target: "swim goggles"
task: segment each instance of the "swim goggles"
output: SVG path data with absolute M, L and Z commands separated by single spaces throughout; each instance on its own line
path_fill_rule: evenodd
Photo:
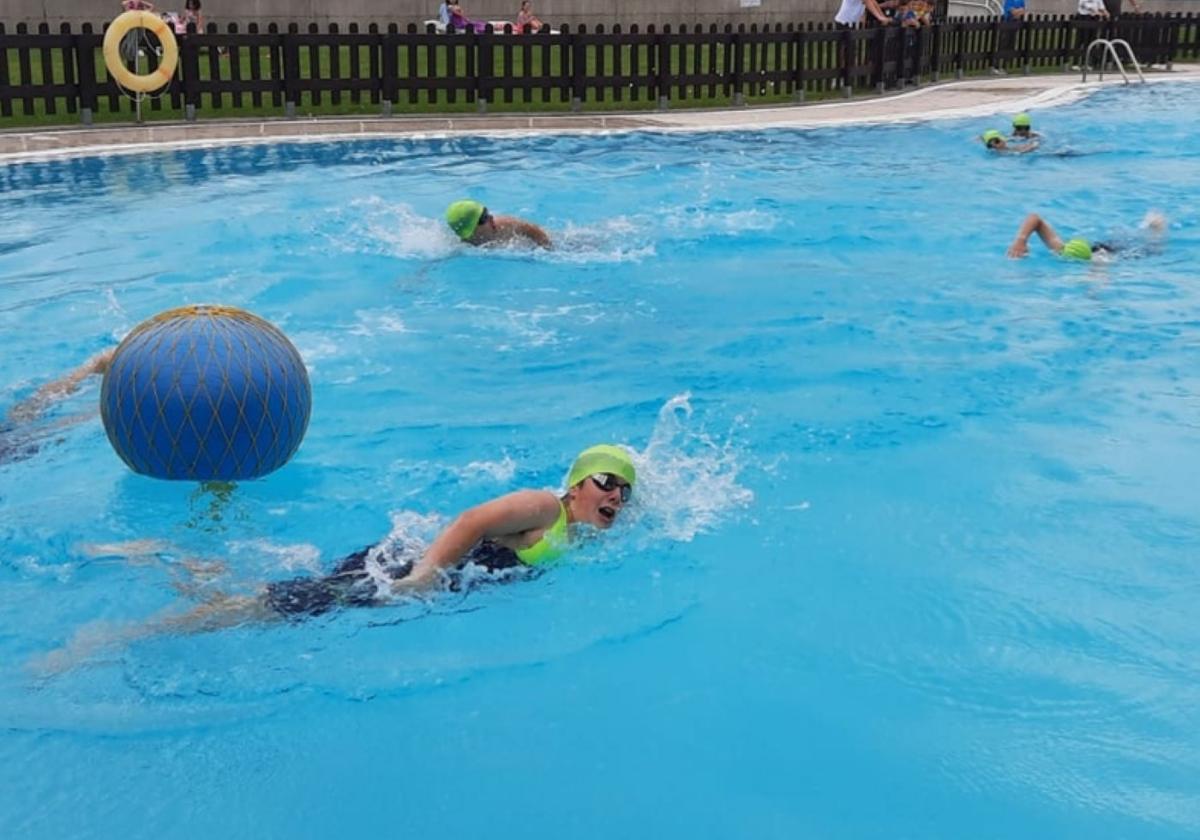
M 623 504 L 628 502 L 632 493 L 632 488 L 629 484 L 621 482 L 618 477 L 608 473 L 598 473 L 590 476 L 591 481 L 600 489 L 607 493 L 619 488 L 621 501 Z

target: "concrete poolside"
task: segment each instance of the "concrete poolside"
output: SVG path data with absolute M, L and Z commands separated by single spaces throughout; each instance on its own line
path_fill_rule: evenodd
M 145 151 L 154 148 L 222 145 L 231 143 L 340 139 L 371 136 L 442 136 L 450 134 L 521 134 L 545 132 L 746 130 L 913 121 L 1013 112 L 1064 103 L 1080 98 L 1101 85 L 1122 84 L 1120 74 L 1108 74 L 1102 83 L 1093 77 L 1084 85 L 1077 73 L 1027 76 L 1011 75 L 939 83 L 881 96 L 781 106 L 596 114 L 480 115 L 376 117 L 200 121 L 90 127 L 62 127 L 0 131 L 0 164 L 58 156 Z M 1147 82 L 1200 80 L 1199 66 L 1183 65 L 1171 71 L 1158 70 L 1147 74 Z

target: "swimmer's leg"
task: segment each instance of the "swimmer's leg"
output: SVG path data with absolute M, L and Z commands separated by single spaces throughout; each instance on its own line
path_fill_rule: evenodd
M 216 631 L 251 623 L 263 623 L 280 619 L 279 615 L 267 605 L 261 593 L 253 596 L 239 596 L 217 593 L 206 602 L 182 614 L 170 611 L 139 625 L 115 625 L 110 622 L 95 622 L 80 628 L 64 646 L 31 660 L 26 667 L 38 677 L 51 677 L 73 669 L 100 654 L 111 653 L 136 641 L 165 634 L 182 634 L 189 635 Z
M 172 545 L 164 540 L 146 538 L 121 542 L 103 543 L 82 543 L 77 547 L 80 552 L 91 558 L 118 557 L 134 563 L 143 562 L 147 559 L 168 552 L 172 549 Z
M 162 556 L 174 553 L 178 550 L 167 541 L 156 539 L 140 539 L 131 541 L 108 543 L 85 543 L 78 546 L 80 552 L 91 558 L 97 559 L 116 558 L 129 565 L 145 565 L 156 564 L 164 566 L 173 577 L 172 586 L 183 595 L 190 597 L 202 597 L 201 588 L 225 574 L 228 569 L 224 561 L 185 557 L 173 562 L 166 561 Z

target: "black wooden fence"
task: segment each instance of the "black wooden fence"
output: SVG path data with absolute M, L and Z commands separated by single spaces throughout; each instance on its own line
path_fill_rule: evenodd
M 415 27 L 340 31 L 335 23 L 323 34 L 314 23 L 301 33 L 296 25 L 217 29 L 179 36 L 180 63 L 170 84 L 142 104 L 141 111 L 188 118 L 216 109 L 292 115 L 307 108 L 363 111 L 366 101 L 382 113 L 496 106 L 554 108 L 666 106 L 689 101 L 739 105 L 750 99 L 798 99 L 829 91 L 882 90 L 995 69 L 1028 73 L 1035 69 L 1065 69 L 1081 63 L 1085 47 L 1096 37 L 1124 38 L 1132 44 L 1141 64 L 1165 64 L 1200 57 L 1200 16 L 1188 15 L 1125 16 L 1114 22 L 1042 16 L 1008 24 L 995 18 L 955 19 L 920 29 L 889 27 L 836 29 L 829 25 L 799 25 L 654 28 L 554 30 L 440 33 Z M 21 23 L 12 34 L 0 23 L 0 118 L 77 115 L 88 123 L 94 114 L 128 115 L 134 108 L 106 71 L 101 51 L 102 35 L 87 24 L 76 34 L 65 23 L 57 34 L 43 24 L 34 33 Z M 145 40 L 143 73 L 157 65 L 155 41 Z

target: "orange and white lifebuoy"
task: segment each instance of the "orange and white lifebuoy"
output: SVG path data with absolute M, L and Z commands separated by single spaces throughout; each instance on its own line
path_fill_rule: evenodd
M 136 92 L 150 92 L 160 89 L 168 84 L 173 76 L 178 62 L 178 49 L 175 37 L 167 23 L 157 15 L 148 11 L 141 10 L 124 12 L 114 19 L 106 31 L 103 41 L 103 53 L 107 70 L 122 88 Z M 154 71 L 144 74 L 135 74 L 124 65 L 120 53 L 121 42 L 125 35 L 135 28 L 146 29 L 158 38 L 162 47 L 162 53 L 158 67 Z

